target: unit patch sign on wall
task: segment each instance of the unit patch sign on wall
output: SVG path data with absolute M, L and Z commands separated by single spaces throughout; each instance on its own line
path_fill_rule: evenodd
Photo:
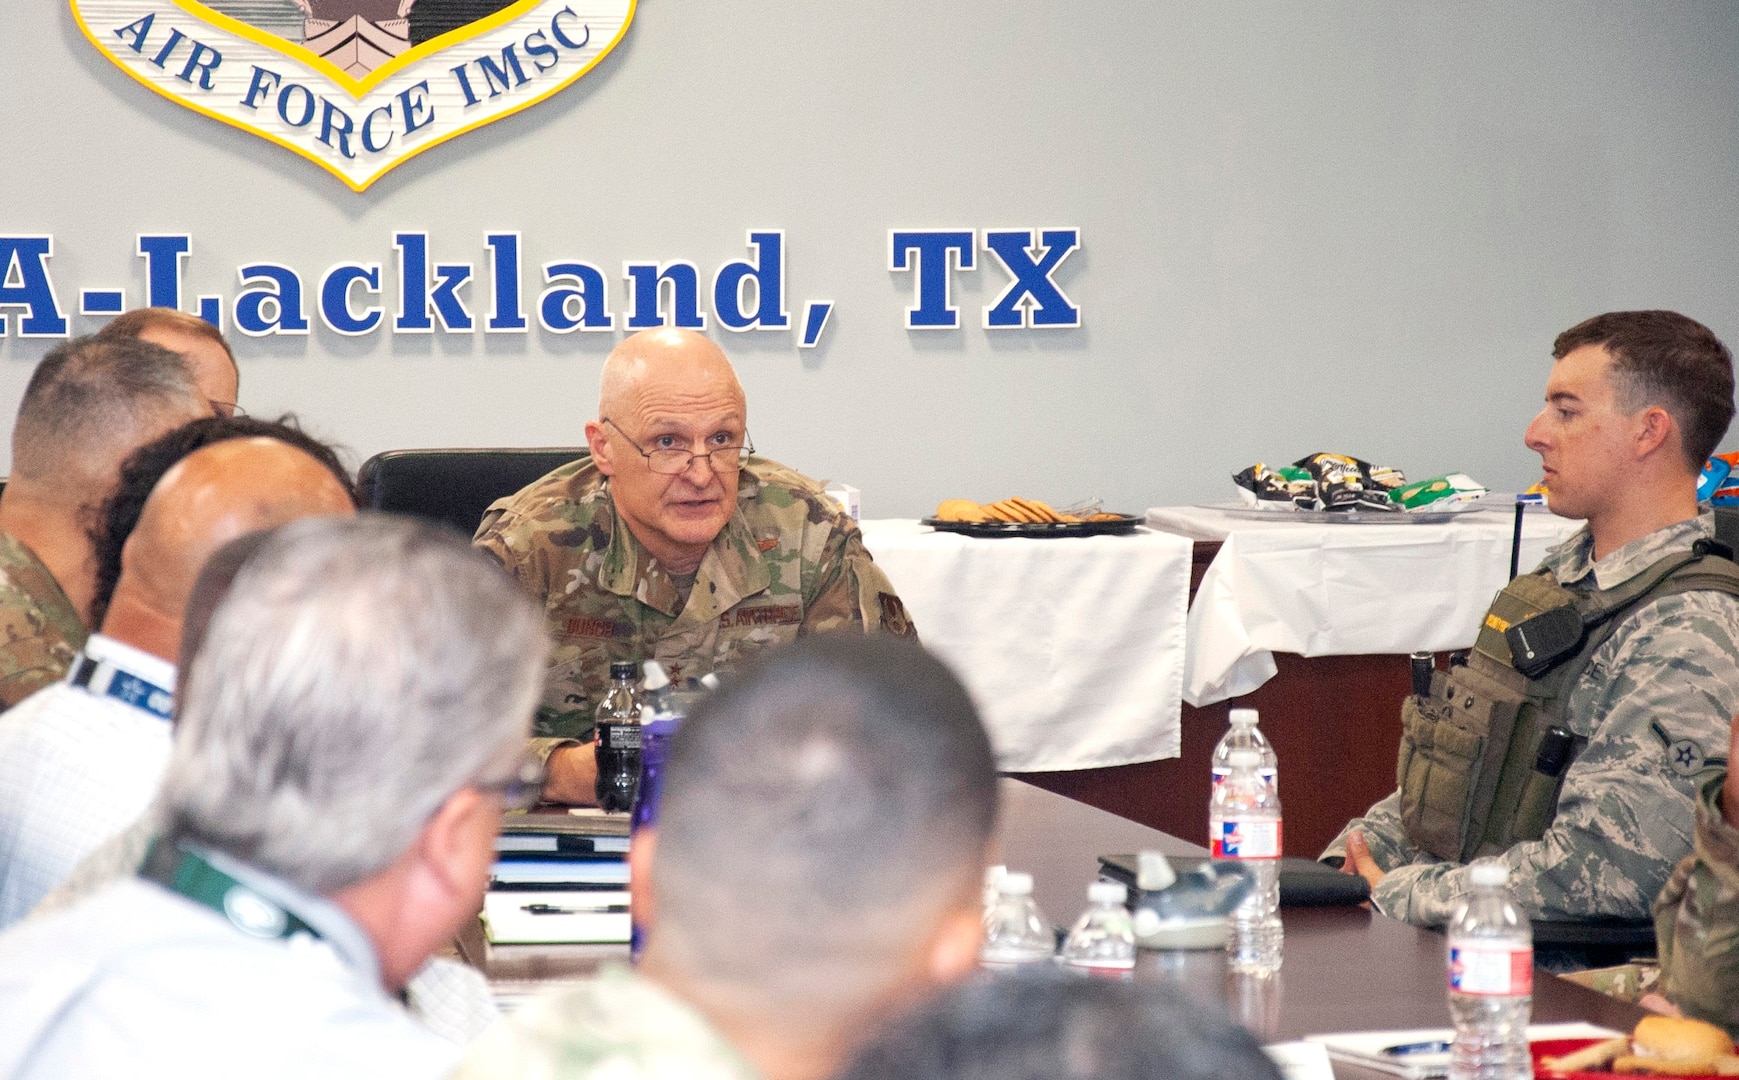
M 269 140 L 321 165 L 359 192 L 410 156 L 546 99 L 587 73 L 622 39 L 633 16 L 636 0 L 205 0 L 70 0 L 72 12 L 87 37 L 112 61 L 147 86 L 189 108 Z

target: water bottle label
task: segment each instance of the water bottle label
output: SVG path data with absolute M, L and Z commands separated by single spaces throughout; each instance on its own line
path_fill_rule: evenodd
M 1450 948 L 1449 985 L 1451 991 L 1467 994 L 1495 996 L 1530 996 L 1532 991 L 1532 947 L 1500 947 L 1483 948 L 1463 945 Z
M 1245 859 L 1280 858 L 1282 851 L 1282 821 L 1267 819 L 1252 820 L 1228 819 L 1218 823 L 1211 835 L 1211 853 L 1214 858 Z
M 603 722 L 597 725 L 599 746 L 606 750 L 641 750 L 641 740 L 642 728 L 640 724 Z
M 1230 768 L 1225 766 L 1213 766 L 1211 770 L 1211 787 L 1216 787 L 1230 775 Z M 1277 769 L 1270 767 L 1259 767 L 1257 772 L 1270 787 L 1275 786 L 1277 775 Z

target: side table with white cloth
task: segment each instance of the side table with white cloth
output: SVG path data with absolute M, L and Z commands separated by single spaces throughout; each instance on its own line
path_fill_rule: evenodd
M 898 591 L 924 642 L 952 665 L 973 694 L 985 718 L 1003 772 L 1074 770 L 1143 762 L 1178 756 L 1191 541 L 1182 536 L 1139 529 L 1131 534 L 1064 538 L 978 538 L 937 531 L 908 518 L 862 521 L 863 541 Z
M 1190 607 L 1184 700 L 1198 706 L 1248 694 L 1275 675 L 1275 651 L 1311 656 L 1439 652 L 1470 647 L 1490 600 L 1508 581 L 1513 529 L 1512 512 L 1484 510 L 1463 513 L 1441 523 L 1330 523 L 1287 520 L 1287 513 L 1242 514 L 1200 507 L 1161 507 L 1147 510 L 1148 525 L 1194 539 L 1221 542 Z M 1524 572 L 1538 563 L 1547 549 L 1574 534 L 1582 522 L 1531 509 L 1524 518 L 1519 564 Z

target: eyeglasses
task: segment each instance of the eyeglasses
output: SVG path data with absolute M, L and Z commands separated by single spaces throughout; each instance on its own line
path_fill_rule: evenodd
M 513 774 L 504 780 L 470 785 L 480 791 L 500 796 L 504 810 L 528 810 L 537 805 L 541 798 L 545 774 L 545 763 L 534 755 L 528 754 L 517 765 Z
M 601 420 L 616 430 L 647 460 L 650 471 L 660 475 L 678 475 L 686 472 L 696 458 L 706 458 L 716 473 L 734 473 L 741 470 L 755 450 L 751 439 L 745 430 L 743 445 L 720 447 L 704 452 L 694 452 L 673 448 L 661 448 L 648 451 L 611 420 L 606 417 Z
M 244 417 L 248 415 L 245 409 L 233 402 L 226 402 L 208 398 L 208 403 L 216 416 L 228 418 L 239 417 Z

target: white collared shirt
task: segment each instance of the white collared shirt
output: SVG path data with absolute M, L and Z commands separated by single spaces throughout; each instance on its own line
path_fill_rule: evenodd
M 293 912 L 319 929 L 320 940 L 301 933 L 286 940 L 251 937 L 219 913 L 147 881 L 130 877 L 63 912 L 29 920 L 0 935 L 0 1074 L 10 1080 L 57 1080 L 64 1077 L 126 1077 L 132 1080 L 305 1080 L 439 1080 L 455 1065 L 460 1049 L 417 1024 L 377 982 L 372 948 L 359 930 L 331 904 L 298 902 Z M 247 887 L 263 894 L 266 888 L 257 872 L 247 875 Z M 279 900 L 290 894 L 287 888 L 272 890 Z
M 66 680 L 41 690 L 0 715 L 0 928 L 18 921 L 101 843 L 139 818 L 156 795 L 169 757 L 171 722 L 145 706 L 165 706 L 157 694 L 145 693 L 137 706 L 105 692 L 115 672 L 173 694 L 176 670 L 172 664 L 111 638 L 93 634 Z M 73 683 L 85 658 L 101 665 L 87 687 Z

